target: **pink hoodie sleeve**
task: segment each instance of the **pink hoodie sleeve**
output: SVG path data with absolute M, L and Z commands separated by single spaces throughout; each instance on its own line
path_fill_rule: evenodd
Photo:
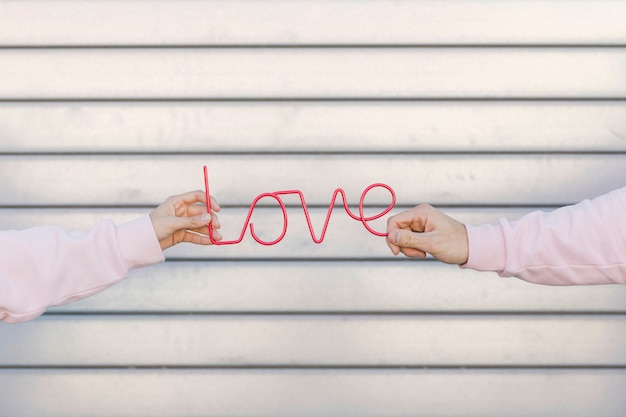
M 462 267 L 485 271 L 494 271 L 503 276 L 514 276 L 530 282 L 549 285 L 603 284 L 626 283 L 626 187 L 599 197 L 549 212 L 532 212 L 514 223 L 502 218 L 497 225 L 466 226 L 469 244 L 469 261 Z
M 0 265 L 0 319 L 7 322 L 19 322 L 34 319 L 45 311 L 48 307 L 78 300 L 99 292 L 124 279 L 130 270 L 163 261 L 164 257 L 149 217 L 149 215 L 116 227 L 112 221 L 101 221 L 88 231 L 72 232 L 53 226 L 38 227 L 19 231 L 0 231 L 0 251 L 2 258 Z

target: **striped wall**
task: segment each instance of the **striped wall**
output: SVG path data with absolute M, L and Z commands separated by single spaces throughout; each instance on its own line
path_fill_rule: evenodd
M 346 0 L 120 1 L 4 1 L 0 10 L 0 230 L 53 223 L 80 230 L 105 217 L 122 222 L 144 214 L 169 195 L 203 187 L 202 165 L 209 166 L 213 194 L 220 200 L 224 237 L 237 237 L 251 199 L 267 190 L 302 189 L 319 231 L 334 188 L 343 187 L 353 205 L 368 184 L 384 181 L 397 191 L 398 211 L 426 201 L 467 223 L 476 224 L 573 203 L 625 185 L 626 166 L 626 2 L 606 0 L 459 0 L 437 1 Z M 296 200 L 287 199 L 290 225 L 281 244 L 264 248 L 248 236 L 241 245 L 226 247 L 179 246 L 166 251 L 168 262 L 133 272 L 128 280 L 94 297 L 50 311 L 34 322 L 0 326 L 0 416 L 623 416 L 626 405 L 626 286 L 546 287 L 426 261 L 392 257 L 384 242 L 336 210 L 322 246 L 312 243 Z M 254 214 L 259 235 L 272 239 L 283 220 L 270 203 Z M 376 211 L 390 202 L 385 192 L 369 193 L 367 210 Z

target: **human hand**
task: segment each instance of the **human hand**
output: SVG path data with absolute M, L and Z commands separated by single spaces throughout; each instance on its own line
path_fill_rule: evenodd
M 387 243 L 395 256 L 401 252 L 408 257 L 423 258 L 429 253 L 442 262 L 453 264 L 463 264 L 467 262 L 469 251 L 466 227 L 461 223 L 428 204 L 423 204 L 400 213 L 389 218 L 387 224 Z
M 208 223 L 214 229 L 213 236 L 215 240 L 222 240 L 221 236 L 217 230 L 220 226 L 217 216 L 213 213 L 207 213 L 206 206 L 206 195 L 204 191 L 195 191 L 170 197 L 150 213 L 151 220 L 162 250 L 163 250 L 182 242 L 190 242 L 195 244 L 208 245 L 212 243 L 208 235 Z M 211 210 L 217 212 L 220 208 L 216 200 L 211 196 Z

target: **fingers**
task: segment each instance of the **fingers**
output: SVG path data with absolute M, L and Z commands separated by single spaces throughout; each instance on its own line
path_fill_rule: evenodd
M 208 235 L 199 234 L 187 231 L 184 236 L 182 242 L 186 242 L 195 244 L 200 245 L 210 245 L 213 243 Z M 214 234 L 214 239 L 219 240 L 222 238 L 218 239 Z
M 190 218 L 193 217 L 197 217 L 200 219 L 199 221 L 203 226 L 207 226 L 210 222 L 214 229 L 219 227 L 220 229 L 221 225 L 217 214 L 215 213 L 208 214 L 205 207 L 198 205 L 193 205 L 187 210 L 186 217 Z
M 220 209 L 218 202 L 210 196 L 210 212 L 207 214 L 206 195 L 205 191 L 197 190 L 170 197 L 150 213 L 150 217 L 153 227 L 162 249 L 164 250 L 181 242 L 190 242 L 205 245 L 212 243 L 209 233 L 209 226 L 214 241 L 222 240 L 222 235 L 217 231 L 221 226 L 216 214 Z
M 179 224 L 186 224 L 177 230 L 186 229 L 199 230 L 204 229 L 208 231 L 209 223 L 213 229 L 217 229 L 221 227 L 218 217 L 215 213 L 220 211 L 220 206 L 214 197 L 210 197 L 211 204 L 210 205 L 211 213 L 207 213 L 207 207 L 203 204 L 197 204 L 206 202 L 206 194 L 202 191 L 198 190 L 179 195 L 173 198 L 180 200 L 185 205 L 185 209 L 176 214 L 177 217 L 185 219 L 187 221 Z
M 197 190 L 170 197 L 169 200 L 178 201 L 184 205 L 190 207 L 192 207 L 198 203 L 203 203 L 203 206 L 206 205 L 206 196 L 205 191 Z M 211 211 L 219 212 L 221 208 L 219 204 L 215 198 L 212 195 L 210 198 L 210 203 Z
M 390 217 L 387 221 L 387 230 L 396 229 L 412 228 L 417 226 L 420 222 L 420 211 L 423 209 L 419 209 L 418 210 L 419 206 L 412 209 L 404 211 L 400 213 Z
M 209 214 L 205 212 L 197 215 L 186 217 L 174 217 L 173 220 L 175 223 L 176 230 L 189 230 L 207 235 L 209 225 L 213 231 L 214 237 L 220 234 L 217 231 L 221 226 L 218 218 L 216 214 Z
M 210 200 L 211 204 L 210 205 L 212 211 L 214 211 L 219 212 L 221 208 L 220 207 L 216 199 L 212 196 L 211 195 Z
M 216 200 L 211 196 L 211 206 L 210 204 L 211 213 L 206 213 L 206 206 L 198 204 L 196 204 L 206 202 L 206 196 L 204 192 L 200 191 L 194 191 L 180 196 L 185 203 L 189 205 L 187 209 L 187 217 L 179 217 L 185 220 L 184 225 L 181 229 L 185 231 L 182 241 L 202 245 L 210 245 L 212 241 L 209 235 L 209 226 L 211 229 L 211 235 L 214 241 L 219 241 L 223 239 L 218 230 L 221 226 L 218 216 L 215 212 L 220 211 L 220 207 Z
M 213 242 L 208 234 L 208 231 L 205 230 L 204 232 L 196 230 L 192 230 L 186 229 L 181 241 L 195 244 L 204 245 L 211 245 Z M 222 236 L 217 230 L 213 230 L 213 240 L 218 241 L 222 240 Z
M 393 229 L 409 229 L 418 232 L 422 232 L 426 231 L 429 220 L 432 216 L 437 214 L 438 210 L 428 204 L 421 204 L 411 209 L 406 210 L 389 218 L 387 222 L 387 232 Z
M 413 257 L 424 257 L 425 253 L 421 250 L 413 250 L 420 248 L 408 247 L 405 248 L 404 242 L 400 240 L 400 236 L 399 231 L 404 230 L 408 232 L 422 232 L 426 231 L 429 216 L 435 209 L 431 206 L 427 204 L 422 204 L 410 209 L 404 211 L 389 218 L 387 222 L 387 234 L 388 232 L 387 244 L 394 255 L 401 253 Z M 405 236 L 401 239 L 410 239 Z
M 183 200 L 187 204 L 202 203 L 206 203 L 206 195 L 205 191 L 201 190 L 196 190 L 180 194 L 174 198 L 179 198 Z M 219 211 L 219 205 L 215 198 L 211 196 L 211 206 L 215 211 Z
M 400 253 L 401 249 L 399 245 L 399 233 L 400 229 L 393 229 L 389 231 L 388 232 L 386 242 L 389 247 L 394 255 L 398 255 Z

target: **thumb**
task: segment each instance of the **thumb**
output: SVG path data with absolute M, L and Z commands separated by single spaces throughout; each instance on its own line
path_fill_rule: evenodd
M 429 233 L 419 233 L 404 229 L 394 229 L 389 232 L 389 238 L 391 243 L 401 248 L 407 248 L 416 249 L 422 252 L 428 252 L 430 245 Z
M 401 252 L 405 255 L 411 258 L 425 258 L 432 246 L 430 233 L 420 233 L 405 229 L 393 229 L 389 231 L 388 240 L 392 252 L 396 255 Z
M 207 226 L 212 220 L 212 216 L 207 213 L 202 214 L 194 216 L 186 217 L 179 217 L 179 229 L 198 229 Z

